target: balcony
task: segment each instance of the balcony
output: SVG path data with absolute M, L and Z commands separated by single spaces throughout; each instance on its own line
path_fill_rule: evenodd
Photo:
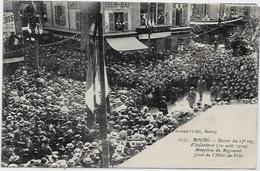
M 104 33 L 104 37 L 117 37 L 132 36 L 137 35 L 137 32 L 133 31 L 126 31 L 124 32 L 106 32 Z
M 147 28 L 147 27 L 143 25 L 144 26 L 140 26 L 136 28 L 136 30 L 139 34 L 143 34 L 151 32 L 150 31 L 153 33 L 164 32 L 170 31 L 171 26 L 169 25 L 154 25 L 152 28 L 152 30 L 149 29 L 151 28 Z
M 190 27 L 173 27 L 171 28 L 170 29 L 172 34 L 189 34 L 190 33 L 192 28 Z

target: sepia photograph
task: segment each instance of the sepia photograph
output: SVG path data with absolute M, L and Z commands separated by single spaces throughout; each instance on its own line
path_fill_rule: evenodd
M 1 168 L 184 168 L 188 169 L 201 168 L 256 169 L 257 163 L 257 137 L 258 99 L 260 6 L 245 1 L 240 3 L 217 3 L 205 1 L 209 3 L 162 1 L 61 1 L 50 0 L 38 1 L 3 0 L 2 22 L 2 40 L 1 109 Z

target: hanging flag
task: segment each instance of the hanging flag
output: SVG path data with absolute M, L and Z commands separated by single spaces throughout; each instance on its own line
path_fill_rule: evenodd
M 96 65 L 96 70 L 95 81 L 95 86 L 94 84 L 95 88 L 94 86 L 95 90 L 95 100 L 96 104 L 100 105 L 101 103 L 101 87 L 100 74 L 100 70 L 99 65 Z M 96 64 L 98 63 L 98 55 L 96 52 L 95 57 Z M 97 44 L 97 49 L 99 49 L 99 48 Z
M 95 24 L 93 22 L 90 28 L 89 35 L 93 36 L 95 34 L 97 33 L 94 33 L 95 31 Z
M 105 93 L 106 97 L 107 97 L 111 89 L 110 88 L 108 84 L 107 72 L 106 68 L 105 59 L 104 61 L 104 70 L 105 84 Z
M 150 18 L 149 17 L 148 23 L 148 27 L 151 27 L 152 23 Z
M 223 18 L 223 19 L 227 16 L 225 11 L 222 18 Z
M 92 50 L 93 53 L 87 58 L 89 58 L 88 61 L 87 78 L 86 81 L 86 89 L 85 98 L 86 104 L 91 111 L 94 112 L 94 106 L 95 108 L 94 102 L 94 98 L 95 94 L 94 89 L 94 68 L 95 62 L 94 60 L 97 52 L 95 47 L 93 47 Z
M 28 23 L 26 27 L 22 27 L 22 31 L 28 31 L 31 35 L 31 31 L 32 32 L 30 28 L 29 23 Z
M 151 27 L 154 27 L 154 20 L 152 20 L 151 23 Z
M 95 94 L 96 104 L 100 105 L 101 103 L 101 87 L 100 72 L 99 67 L 97 67 L 97 70 L 95 78 Z M 104 59 L 104 73 L 105 89 L 105 97 L 107 97 L 110 91 L 110 89 L 108 83 L 106 68 L 105 61 Z

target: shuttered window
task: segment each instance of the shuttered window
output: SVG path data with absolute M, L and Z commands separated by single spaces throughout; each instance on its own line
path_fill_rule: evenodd
M 129 25 L 128 14 L 127 12 L 123 13 L 125 12 L 114 12 L 116 13 L 111 13 L 107 14 L 109 15 L 108 19 L 109 17 L 109 32 L 114 32 L 127 31 L 129 29 Z
M 55 8 L 55 22 L 57 26 L 64 26 L 66 25 L 65 12 L 65 7 L 60 5 L 56 5 Z

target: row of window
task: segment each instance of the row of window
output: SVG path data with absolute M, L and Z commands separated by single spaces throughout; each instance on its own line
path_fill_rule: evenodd
M 55 22 L 57 26 L 65 26 L 66 24 L 65 8 L 65 7 L 61 5 L 57 5 L 54 7 L 55 11 Z M 80 12 L 76 12 L 75 14 L 76 30 L 80 30 L 81 28 L 81 14 Z
M 143 25 L 156 25 L 165 24 L 165 3 L 141 3 L 140 6 L 140 24 Z
M 166 16 L 165 3 L 140 3 L 140 24 L 141 26 L 150 25 L 164 25 L 166 21 Z M 113 13 L 109 13 L 109 32 L 124 31 L 128 30 L 129 26 L 128 25 L 128 12 L 111 12 Z M 56 5 L 54 9 L 55 17 L 55 24 L 58 26 L 62 26 L 62 27 L 66 26 L 66 24 L 65 7 L 61 5 Z M 104 8 L 128 8 L 130 7 L 130 3 L 122 2 L 104 2 Z M 181 26 L 182 14 L 182 8 L 184 8 L 180 5 L 176 5 L 175 8 L 177 9 L 177 13 L 172 16 L 175 16 L 179 18 L 175 20 L 178 22 L 176 25 Z M 76 30 L 80 30 L 81 26 L 80 24 L 81 16 L 80 12 L 76 12 L 75 21 L 76 19 Z

